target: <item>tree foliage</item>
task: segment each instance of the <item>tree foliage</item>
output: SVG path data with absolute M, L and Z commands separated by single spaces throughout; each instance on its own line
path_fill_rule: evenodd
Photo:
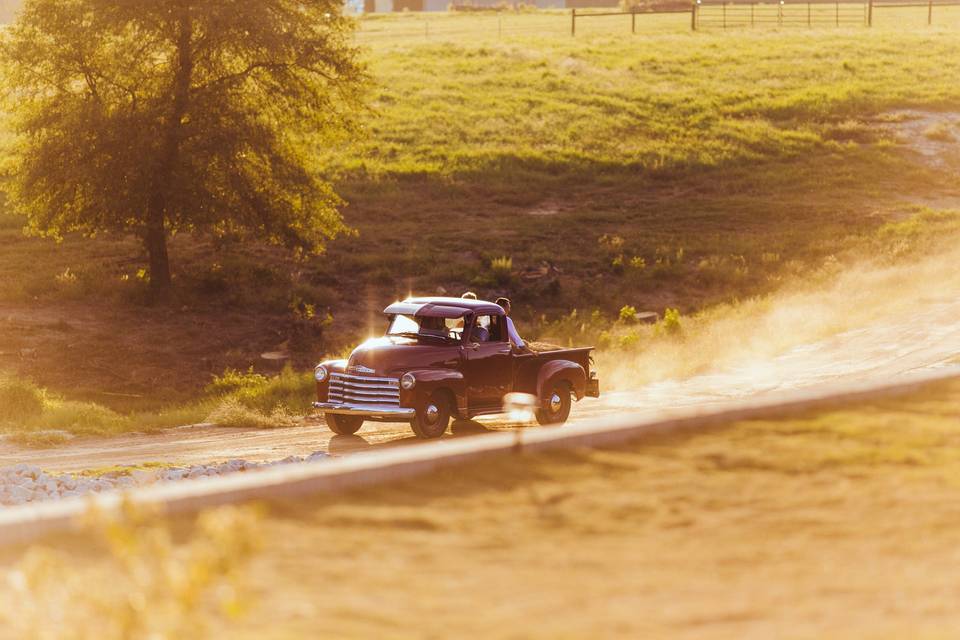
M 311 150 L 349 131 L 360 100 L 366 74 L 350 41 L 351 21 L 342 15 L 340 0 L 27 0 L 16 23 L 2 36 L 2 59 L 7 100 L 17 128 L 9 193 L 15 206 L 25 212 L 35 232 L 56 236 L 66 232 L 133 231 L 142 237 L 150 256 L 151 282 L 158 293 L 169 286 L 166 238 L 183 230 L 203 230 L 218 234 L 249 233 L 266 240 L 308 250 L 321 249 L 325 241 L 346 229 L 338 212 L 340 202 L 329 183 L 310 165 Z

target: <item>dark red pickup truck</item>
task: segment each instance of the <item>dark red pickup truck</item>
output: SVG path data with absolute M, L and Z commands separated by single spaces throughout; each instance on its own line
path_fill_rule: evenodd
M 590 347 L 522 353 L 510 347 L 503 308 L 491 302 L 456 298 L 433 297 L 409 299 L 389 305 L 384 311 L 390 323 L 385 335 L 360 344 L 346 360 L 329 360 L 318 365 L 315 370 L 318 399 L 313 406 L 325 414 L 328 425 L 336 434 L 355 434 L 366 420 L 410 423 L 415 434 L 422 438 L 437 438 L 445 433 L 451 417 L 462 419 L 503 412 L 503 397 L 511 391 L 535 395 L 539 402 L 535 415 L 540 424 L 562 424 L 568 419 L 572 398 L 599 397 L 599 381 L 591 368 Z

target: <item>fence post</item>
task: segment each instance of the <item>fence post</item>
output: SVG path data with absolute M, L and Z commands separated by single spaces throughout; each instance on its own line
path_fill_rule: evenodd
M 723 28 L 725 31 L 727 27 L 726 18 L 726 7 L 727 3 L 726 0 L 724 0 L 722 4 L 722 14 L 723 24 Z
M 873 15 L 873 0 L 868 0 L 868 5 L 867 26 L 872 28 L 873 19 L 872 21 Z
M 932 10 L 933 4 L 932 0 L 928 0 L 928 26 L 932 25 Z
M 784 0 L 780 0 L 778 4 L 778 13 L 777 17 L 778 23 L 778 28 L 782 26 L 783 10 Z
M 750 7 L 750 17 L 751 27 L 755 27 L 755 7 L 756 3 L 755 2 L 751 2 Z
M 429 23 L 425 18 L 424 22 L 425 26 L 425 38 L 429 38 Z
M 635 27 L 636 7 L 632 5 L 631 10 L 631 33 L 635 35 Z
M 572 8 L 571 19 L 571 36 L 575 36 L 575 32 L 576 12 L 576 8 Z
M 502 37 L 502 15 L 498 15 L 498 40 L 503 38 Z
M 691 7 L 691 31 L 697 31 L 697 20 L 698 4 L 698 0 L 692 0 Z
M 838 28 L 840 23 L 839 16 L 839 0 L 836 3 L 835 7 L 836 11 L 836 25 Z
M 811 16 L 811 4 L 808 0 L 807 7 L 808 11 L 807 12 L 808 24 L 808 28 L 812 27 Z

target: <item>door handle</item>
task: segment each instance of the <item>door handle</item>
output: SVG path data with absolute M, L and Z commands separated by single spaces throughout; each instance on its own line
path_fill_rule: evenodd
M 470 349 L 474 351 L 478 351 L 480 347 L 479 343 L 471 343 L 469 346 Z

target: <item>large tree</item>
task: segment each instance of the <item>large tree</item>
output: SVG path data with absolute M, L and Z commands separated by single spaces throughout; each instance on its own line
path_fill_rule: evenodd
M 325 240 L 344 230 L 337 195 L 310 163 L 311 150 L 347 130 L 359 103 L 365 72 L 350 41 L 351 20 L 341 15 L 342 0 L 26 0 L 15 24 L 2 35 L 2 73 L 16 131 L 8 189 L 13 205 L 25 213 L 34 232 L 55 236 L 66 232 L 133 231 L 141 236 L 148 252 L 151 289 L 161 295 L 171 287 L 166 239 L 179 230 L 201 230 L 219 234 L 247 232 L 266 240 L 308 250 L 322 247 Z

